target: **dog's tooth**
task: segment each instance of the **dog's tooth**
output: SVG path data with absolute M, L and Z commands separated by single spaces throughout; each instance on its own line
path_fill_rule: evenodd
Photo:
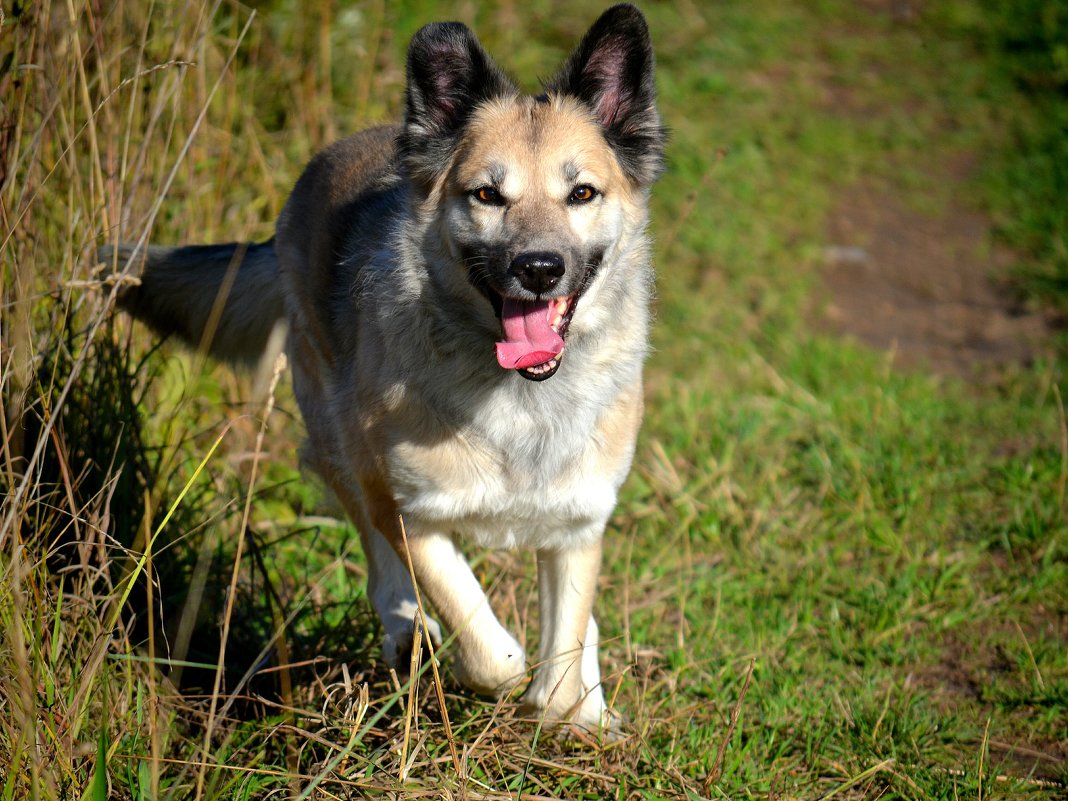
M 522 368 L 523 372 L 530 376 L 540 376 L 550 374 L 558 368 L 560 363 L 559 358 L 552 358 L 547 362 L 538 365 Z

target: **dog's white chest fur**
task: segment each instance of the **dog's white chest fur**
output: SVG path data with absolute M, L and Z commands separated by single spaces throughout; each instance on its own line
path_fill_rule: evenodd
M 550 547 L 576 546 L 598 536 L 615 504 L 617 489 L 630 463 L 606 472 L 603 436 L 599 430 L 597 408 L 576 403 L 569 408 L 524 408 L 506 388 L 483 399 L 463 428 L 445 440 L 419 442 L 400 436 L 388 453 L 389 469 L 401 511 L 409 525 L 428 530 L 459 534 L 485 547 L 508 548 L 519 546 Z

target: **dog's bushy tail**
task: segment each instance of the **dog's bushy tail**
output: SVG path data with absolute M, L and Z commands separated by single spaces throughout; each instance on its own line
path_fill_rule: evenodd
M 265 351 L 276 323 L 284 317 L 284 300 L 279 281 L 278 267 L 273 240 L 258 244 L 233 243 L 218 245 L 171 247 L 123 245 L 101 247 L 97 253 L 99 262 L 115 264 L 121 272 L 132 259 L 130 274 L 140 277 L 140 282 L 125 289 L 118 297 L 119 306 L 163 336 L 175 335 L 191 346 L 202 348 L 214 357 L 230 362 L 255 364 Z

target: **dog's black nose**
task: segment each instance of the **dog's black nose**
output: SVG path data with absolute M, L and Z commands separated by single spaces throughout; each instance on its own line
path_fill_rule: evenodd
M 552 252 L 527 252 L 517 255 L 511 262 L 510 271 L 524 288 L 536 294 L 542 294 L 554 288 L 566 271 L 563 256 Z

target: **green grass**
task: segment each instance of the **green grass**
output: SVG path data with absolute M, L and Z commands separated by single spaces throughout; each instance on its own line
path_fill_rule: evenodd
M 1068 306 L 1068 213 L 1061 201 L 1068 189 L 1068 70 L 1068 8 L 1050 0 L 1021 0 L 997 7 L 980 26 L 995 68 L 995 81 L 1008 82 L 1009 88 L 1002 86 L 1002 97 L 1018 108 L 1017 112 L 1002 115 L 1001 123 L 1007 130 L 1011 144 L 992 159 L 986 171 L 995 219 L 1004 238 L 1031 256 L 1014 267 L 1022 289 L 1030 296 L 1065 310 Z
M 1004 17 L 966 0 L 899 17 L 879 3 L 647 4 L 657 49 L 662 111 L 673 132 L 668 171 L 653 195 L 659 298 L 640 453 L 608 534 L 599 608 L 608 694 L 627 719 L 631 738 L 605 747 L 534 727 L 445 679 L 442 705 L 427 671 L 412 691 L 382 668 L 357 540 L 294 462 L 302 430 L 288 384 L 277 387 L 262 454 L 256 442 L 267 406 L 262 381 L 191 357 L 111 313 L 113 286 L 90 263 L 94 245 L 119 238 L 179 242 L 265 237 L 304 161 L 334 137 L 400 114 L 405 42 L 423 21 L 458 16 L 475 26 L 489 49 L 532 88 L 532 76 L 549 74 L 601 8 L 593 3 L 499 3 L 443 9 L 430 2 L 330 4 L 274 0 L 251 9 L 236 5 L 73 5 L 5 5 L 0 38 L 0 234 L 5 501 L 0 539 L 0 798 L 420 798 L 1054 798 L 1065 794 L 1068 729 L 1068 457 L 1063 360 L 1006 369 L 984 385 L 891 368 L 889 358 L 828 334 L 816 324 L 827 219 L 846 186 L 871 181 L 933 217 L 964 191 L 1017 249 L 1020 276 L 1059 275 L 1055 159 L 1043 98 L 1064 88 L 1024 80 L 1057 65 L 1058 39 L 1025 40 L 1039 61 L 1018 61 Z M 502 620 L 530 644 L 538 636 L 530 554 L 475 555 Z M 979 154 L 974 177 L 948 174 L 954 157 Z M 223 621 L 228 619 L 222 691 L 214 693 Z

